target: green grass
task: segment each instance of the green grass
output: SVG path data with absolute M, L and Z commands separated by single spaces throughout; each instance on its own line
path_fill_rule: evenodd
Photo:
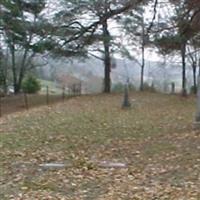
M 118 94 L 78 97 L 51 107 L 40 107 L 27 112 L 14 114 L 1 119 L 0 124 L 0 195 L 1 199 L 10 199 L 10 195 L 22 195 L 22 199 L 41 199 L 49 196 L 53 199 L 95 199 L 108 199 L 198 199 L 200 195 L 199 191 L 200 149 L 200 135 L 192 127 L 193 118 L 195 113 L 195 101 L 193 97 L 184 98 L 177 96 L 171 96 L 152 93 L 133 93 L 130 98 L 136 100 L 131 109 L 127 110 L 121 109 L 122 95 Z M 56 171 L 38 171 L 38 165 L 47 162 L 61 162 L 71 163 L 72 167 Z M 95 163 L 102 160 L 124 162 L 128 164 L 128 169 L 101 169 Z

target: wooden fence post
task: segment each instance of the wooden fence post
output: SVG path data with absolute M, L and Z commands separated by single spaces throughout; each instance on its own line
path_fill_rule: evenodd
M 46 104 L 49 105 L 49 88 L 50 87 L 46 86 Z
M 24 101 L 26 110 L 30 109 L 29 108 L 29 106 L 27 94 L 28 93 L 24 92 Z

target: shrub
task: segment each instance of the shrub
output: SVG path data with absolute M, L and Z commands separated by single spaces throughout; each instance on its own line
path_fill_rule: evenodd
M 37 80 L 37 78 L 31 75 L 30 75 L 23 81 L 22 86 L 22 88 L 24 92 L 29 93 L 37 93 L 41 88 L 40 82 Z
M 197 87 L 193 86 L 191 86 L 190 91 L 191 94 L 197 94 Z

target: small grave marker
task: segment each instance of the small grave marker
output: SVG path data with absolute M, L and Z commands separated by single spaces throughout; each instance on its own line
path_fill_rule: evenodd
M 68 165 L 63 163 L 43 163 L 45 164 L 40 164 L 39 167 L 44 170 L 58 170 L 63 169 L 67 167 L 68 167 Z
M 101 161 L 103 162 L 99 162 L 98 165 L 99 167 L 104 168 L 127 168 L 127 164 L 119 162 L 115 162 L 105 161 Z

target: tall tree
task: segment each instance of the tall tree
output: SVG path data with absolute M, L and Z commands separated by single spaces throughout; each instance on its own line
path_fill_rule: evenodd
M 27 1 L 23 0 L 15 0 L 17 1 L 9 0 L 2 0 L 0 4 L 1 8 L 0 19 L 1 17 L 0 25 L 3 37 L 3 44 L 8 47 L 11 60 L 11 67 L 13 79 L 13 85 L 15 93 L 19 93 L 23 79 L 29 68 L 28 67 L 36 53 L 34 49 L 37 45 L 38 42 L 41 38 L 43 30 L 41 26 L 42 23 L 41 14 L 45 7 L 45 0 L 34 0 L 36 1 L 31 0 Z M 20 55 L 21 59 L 21 62 L 19 66 L 16 65 L 16 57 Z
M 157 33 L 156 38 L 156 45 L 163 49 L 165 49 L 164 51 L 166 52 L 179 51 L 180 53 L 182 65 L 182 95 L 185 96 L 187 95 L 186 84 L 186 59 L 187 47 L 186 49 L 189 40 L 194 37 L 194 36 L 196 32 L 193 27 L 192 27 L 190 22 L 191 18 L 191 16 L 185 3 L 185 2 L 181 1 L 183 2 L 179 2 L 179 4 L 175 4 L 174 16 L 171 19 L 171 25 L 168 25 L 167 31 L 165 30 L 158 35 Z
M 87 36 L 84 40 L 84 44 L 93 44 L 93 42 L 98 41 L 103 47 L 104 73 L 104 92 L 109 93 L 111 90 L 111 79 L 110 75 L 111 69 L 111 44 L 112 38 L 109 30 L 110 20 L 115 18 L 116 16 L 135 8 L 142 3 L 147 2 L 147 0 L 105 0 L 101 1 L 95 0 L 79 0 L 77 1 L 71 0 L 66 2 L 66 5 L 70 6 L 74 5 L 76 7 L 75 12 L 77 13 L 73 23 L 77 25 L 80 29 L 79 30 L 72 39 L 83 38 Z M 87 13 L 87 21 L 83 21 L 80 16 L 84 13 Z M 70 10 L 65 7 L 62 12 L 62 16 L 65 16 L 68 12 Z M 89 38 L 88 36 L 89 33 Z
M 193 74 L 193 90 L 194 94 L 197 94 L 197 74 L 198 66 L 200 65 L 199 61 L 200 63 L 200 48 L 199 50 L 200 41 L 198 37 L 199 36 L 192 38 L 189 42 L 188 49 L 187 47 L 188 51 L 188 59 L 191 65 Z
M 122 26 L 126 33 L 126 36 L 129 42 L 129 46 L 131 47 L 132 45 L 133 49 L 137 52 L 137 54 L 141 55 L 141 60 L 134 58 L 140 66 L 141 67 L 140 84 L 140 90 L 143 91 L 144 89 L 144 79 L 145 59 L 145 48 L 148 44 L 149 41 L 148 36 L 149 33 L 148 32 L 149 25 L 146 21 L 145 23 L 144 13 L 144 9 L 140 7 L 138 7 L 137 10 L 130 11 L 127 15 L 122 16 L 122 17 L 120 20 L 123 26 Z M 139 52 L 138 50 L 139 48 Z

